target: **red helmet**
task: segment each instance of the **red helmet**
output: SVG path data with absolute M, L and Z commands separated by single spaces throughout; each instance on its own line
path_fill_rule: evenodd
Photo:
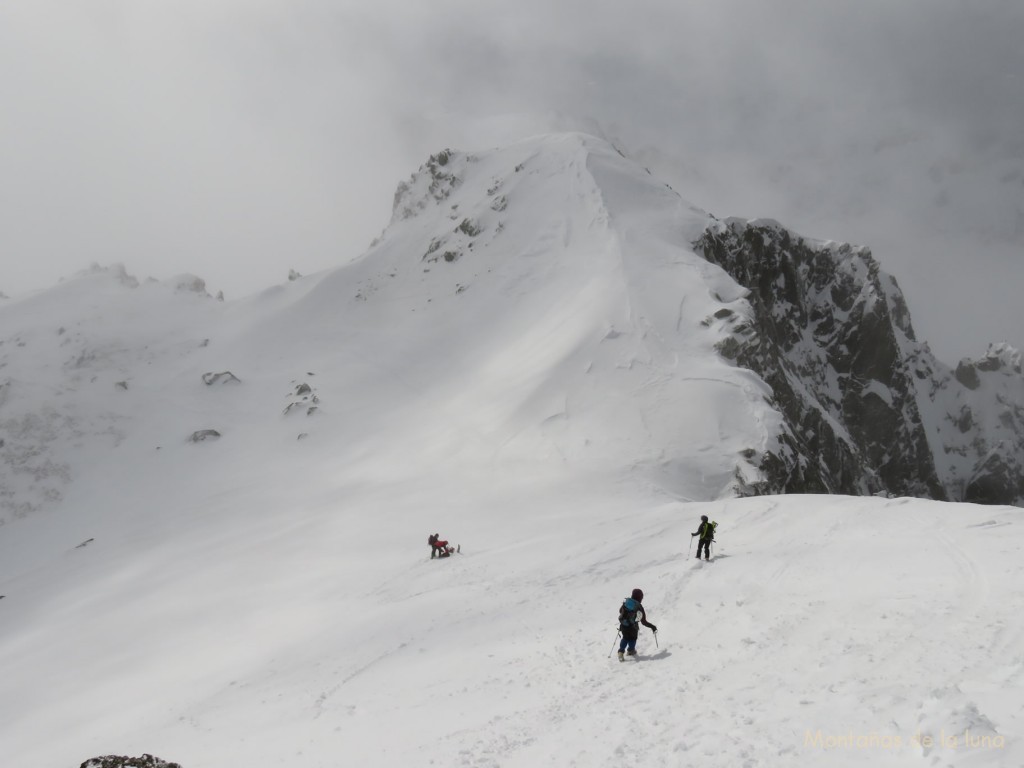
M 638 588 L 632 590 L 631 597 L 633 599 L 642 602 L 644 595 L 642 590 Z

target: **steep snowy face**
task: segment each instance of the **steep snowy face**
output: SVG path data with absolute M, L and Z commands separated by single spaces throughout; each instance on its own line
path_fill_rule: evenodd
M 766 462 L 774 490 L 888 494 L 1018 505 L 1024 497 L 1023 391 L 1019 352 L 996 345 L 982 361 L 962 361 L 955 373 L 933 357 L 927 345 L 916 341 L 906 303 L 894 279 L 882 271 L 867 249 L 807 240 L 770 221 L 730 220 L 710 226 L 698 240 L 697 249 L 750 289 L 754 321 L 735 328 L 732 337 L 720 347 L 722 353 L 761 375 L 773 389 L 773 401 L 786 417 L 784 451 Z
M 714 350 L 725 333 L 715 314 L 745 312 L 744 291 L 722 270 L 694 254 L 692 242 L 712 219 L 603 142 L 581 134 L 542 136 L 503 149 L 471 154 L 446 150 L 431 157 L 396 193 L 392 222 L 362 259 L 329 275 L 293 311 L 318 324 L 340 328 L 338 352 L 380 366 L 382 388 L 398 371 L 405 386 L 395 409 L 409 412 L 404 440 L 421 462 L 442 459 L 464 466 L 508 460 L 587 466 L 596 472 L 626 470 L 652 476 L 686 497 L 713 498 L 758 479 L 757 458 L 775 441 L 780 420 L 765 402 L 766 388 L 757 377 L 726 362 Z

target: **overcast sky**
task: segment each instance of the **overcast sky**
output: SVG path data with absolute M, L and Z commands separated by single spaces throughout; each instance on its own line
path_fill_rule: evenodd
M 5 0 L 0 7 L 0 291 L 13 296 L 50 285 L 92 263 L 122 263 L 139 278 L 195 273 L 232 299 L 284 281 L 290 268 L 307 274 L 340 264 L 361 253 L 388 222 L 395 186 L 440 148 L 479 150 L 550 130 L 581 129 L 606 136 L 699 206 L 718 216 L 772 217 L 808 236 L 867 244 L 906 292 L 918 334 L 946 362 L 984 353 L 988 341 L 1024 342 L 1024 44 L 1024 3 L 1011 0 L 677 0 L 658 2 L 407 0 Z

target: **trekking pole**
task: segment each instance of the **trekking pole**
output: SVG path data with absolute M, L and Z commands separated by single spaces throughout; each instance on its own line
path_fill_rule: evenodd
M 691 535 L 691 541 L 689 546 L 687 558 L 688 556 L 688 559 L 692 551 L 693 538 Z
M 659 648 L 657 637 L 657 632 L 655 631 L 651 633 L 655 636 L 654 637 L 656 645 L 656 649 Z
M 618 641 L 618 640 L 621 635 L 621 630 L 617 630 L 616 637 L 614 641 L 613 640 L 613 645 L 608 655 L 608 658 L 610 658 L 612 654 L 613 651 L 614 653 L 615 646 Z

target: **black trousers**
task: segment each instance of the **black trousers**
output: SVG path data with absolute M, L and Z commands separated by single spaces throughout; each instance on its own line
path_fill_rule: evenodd
M 638 638 L 639 627 L 635 624 L 631 625 L 625 626 L 620 625 L 620 629 L 622 635 L 619 648 L 620 653 L 624 652 L 627 648 L 631 651 L 635 650 L 635 646 Z
M 698 543 L 698 548 L 697 559 L 700 559 L 701 555 L 701 551 L 703 547 L 705 556 L 705 560 L 710 558 L 709 550 L 710 548 L 711 539 L 700 539 Z

